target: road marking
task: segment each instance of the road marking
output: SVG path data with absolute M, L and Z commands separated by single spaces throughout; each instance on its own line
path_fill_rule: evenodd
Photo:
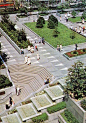
M 9 51 L 6 49 L 2 49 L 2 51 Z

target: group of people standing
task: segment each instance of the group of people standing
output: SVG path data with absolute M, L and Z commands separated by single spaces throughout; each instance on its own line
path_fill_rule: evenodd
M 58 51 L 62 51 L 63 49 L 62 48 L 62 44 L 58 45 L 57 43 L 57 49 Z

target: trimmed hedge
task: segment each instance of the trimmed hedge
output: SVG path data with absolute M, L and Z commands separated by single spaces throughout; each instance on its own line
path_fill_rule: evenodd
M 79 123 L 77 119 L 72 115 L 72 113 L 67 110 L 65 110 L 65 111 L 61 113 L 61 115 L 67 123 Z
M 43 113 L 43 114 L 33 118 L 32 119 L 33 122 L 38 123 L 42 122 L 46 120 L 48 120 L 48 115 L 45 113 Z
M 56 112 L 65 108 L 66 108 L 66 103 L 65 102 L 61 102 L 53 106 L 47 108 L 48 113 L 50 114 Z

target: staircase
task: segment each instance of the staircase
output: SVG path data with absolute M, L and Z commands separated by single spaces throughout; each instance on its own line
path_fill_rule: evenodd
M 17 97 L 20 97 L 21 100 L 25 99 L 27 96 L 41 88 L 44 84 L 44 79 L 48 77 L 50 78 L 50 82 L 51 81 L 51 77 L 52 75 L 43 67 L 31 65 L 23 64 L 14 64 L 16 65 L 12 65 L 8 66 L 8 67 L 10 74 L 12 80 L 15 86 L 19 86 L 19 87 L 21 90 L 21 92 L 19 96 Z

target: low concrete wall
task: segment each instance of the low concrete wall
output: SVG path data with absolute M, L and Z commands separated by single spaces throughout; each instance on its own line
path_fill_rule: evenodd
M 67 109 L 71 112 L 80 123 L 86 123 L 86 111 L 81 107 L 80 106 L 77 102 L 75 102 L 70 96 L 66 102 Z
M 21 49 L 13 42 L 15 41 L 12 41 L 8 35 L 0 28 L 0 31 L 1 33 L 9 42 L 16 50 L 20 55 L 21 53 Z
M 58 121 L 61 123 L 66 123 L 66 122 L 60 114 L 58 117 Z

